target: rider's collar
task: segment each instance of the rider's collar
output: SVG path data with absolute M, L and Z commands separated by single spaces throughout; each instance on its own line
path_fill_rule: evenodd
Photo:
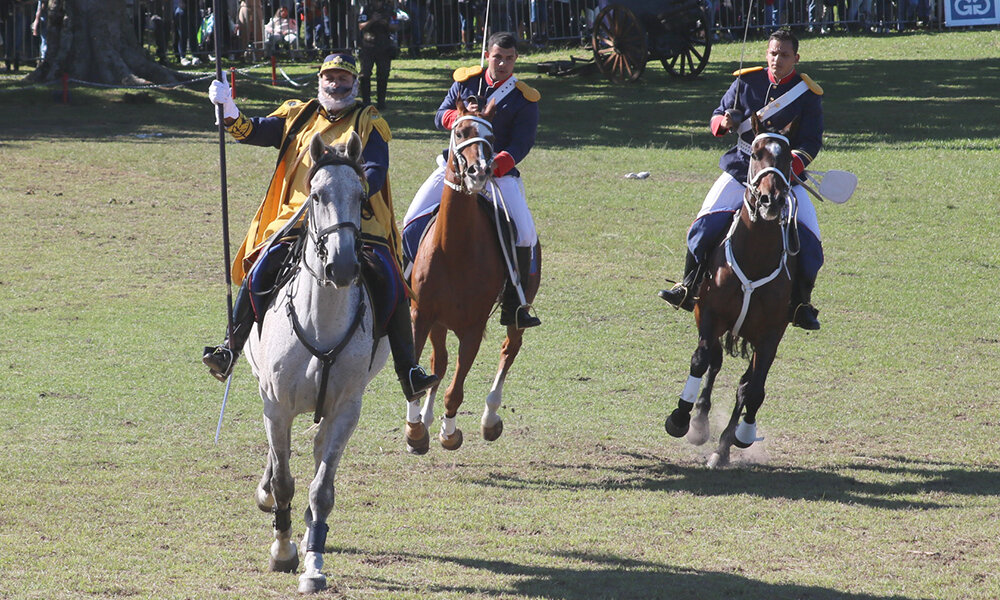
M 789 83 L 796 74 L 796 70 L 793 68 L 791 72 L 785 77 L 780 81 L 775 81 L 772 71 L 768 68 L 768 75 L 769 81 L 773 84 L 780 85 L 784 84 Z
M 493 81 L 490 75 L 488 70 L 484 72 L 484 77 L 487 84 L 491 89 L 498 86 L 506 81 L 511 77 L 509 76 L 501 81 Z

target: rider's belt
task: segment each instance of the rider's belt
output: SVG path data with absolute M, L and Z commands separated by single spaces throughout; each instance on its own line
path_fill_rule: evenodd
M 516 87 L 517 79 L 512 75 L 499 87 L 485 99 L 488 101 L 492 100 L 495 105 L 499 105 L 502 100 Z
M 808 83 L 803 80 L 779 97 L 763 107 L 756 113 L 759 120 L 763 122 L 790 104 L 809 89 Z M 741 136 L 752 128 L 750 119 L 746 119 L 741 123 L 736 132 L 738 137 L 737 146 L 739 150 L 745 154 L 749 155 L 751 151 L 751 143 L 744 140 Z

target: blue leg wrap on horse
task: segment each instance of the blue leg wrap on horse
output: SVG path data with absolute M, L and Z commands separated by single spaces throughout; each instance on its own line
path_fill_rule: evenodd
M 306 550 L 308 552 L 316 552 L 321 553 L 325 552 L 325 544 L 327 535 L 329 528 L 326 523 L 319 523 L 314 521 L 309 531 Z
M 291 507 L 283 509 L 275 509 L 274 514 L 273 528 L 278 531 L 288 531 L 291 527 Z
M 688 232 L 688 247 L 699 263 L 703 263 L 706 257 L 711 251 L 724 237 L 733 221 L 734 211 L 722 211 L 705 214 L 694 221 Z

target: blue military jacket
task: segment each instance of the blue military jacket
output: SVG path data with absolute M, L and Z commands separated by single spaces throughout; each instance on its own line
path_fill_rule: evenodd
M 789 138 L 792 149 L 807 165 L 816 157 L 822 145 L 823 123 L 821 96 L 808 89 L 792 102 L 764 121 L 764 125 L 770 130 L 779 130 L 799 116 L 798 128 Z M 718 107 L 713 111 L 713 115 L 721 115 L 734 106 L 744 120 L 770 102 L 778 98 L 803 80 L 796 71 L 777 84 L 772 83 L 767 69 L 740 74 L 723 97 Z M 735 146 L 721 157 L 719 167 L 741 182 L 746 182 L 750 158 Z M 752 142 L 754 135 L 752 129 L 741 136 L 745 141 Z
M 503 98 L 497 106 L 492 120 L 495 139 L 494 149 L 496 153 L 506 150 L 512 157 L 516 165 L 526 157 L 534 144 L 539 119 L 538 100 L 540 96 L 537 91 L 521 81 L 517 81 L 515 88 Z M 478 97 L 482 109 L 489 102 L 490 96 L 503 82 L 490 86 L 486 83 L 486 71 L 477 67 L 457 70 L 455 74 L 455 81 L 435 114 L 435 126 L 439 129 L 444 129 L 442 119 L 445 112 L 456 108 L 457 100 Z M 516 166 L 509 174 L 519 175 Z

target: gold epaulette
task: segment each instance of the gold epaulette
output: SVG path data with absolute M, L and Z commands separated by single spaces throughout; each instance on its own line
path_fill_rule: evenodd
M 525 99 L 531 102 L 538 102 L 540 99 L 540 93 L 529 85 L 523 81 L 519 80 L 515 83 L 516 88 L 521 92 Z
M 454 71 L 453 76 L 454 81 L 458 82 L 462 82 L 479 75 L 484 71 L 483 67 L 479 66 L 469 66 L 467 67 L 460 67 Z
M 811 91 L 817 95 L 822 96 L 824 92 L 821 86 L 814 82 L 809 76 L 804 73 L 800 73 L 800 77 L 807 85 Z
M 764 70 L 766 68 L 762 66 L 756 66 L 754 67 L 749 67 L 741 69 L 736 70 L 732 73 L 734 77 L 738 77 L 742 75 Z
M 280 117 L 285 118 L 291 109 L 304 103 L 301 100 L 293 99 L 286 101 L 271 113 L 267 116 L 272 117 Z

